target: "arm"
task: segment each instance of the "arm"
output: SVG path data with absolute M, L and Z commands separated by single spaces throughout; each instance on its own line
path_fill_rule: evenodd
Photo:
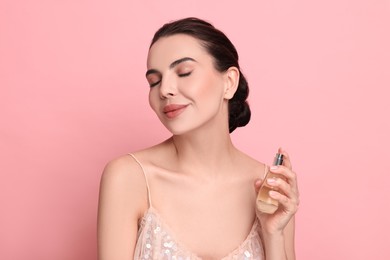
M 295 217 L 294 215 L 287 225 L 284 230 L 285 243 L 285 247 L 286 255 L 288 260 L 294 260 L 296 259 L 295 252 Z
M 262 236 L 264 244 L 264 249 L 266 253 L 266 260 L 270 259 L 274 260 L 278 259 L 285 260 L 285 259 L 290 260 L 296 260 L 295 253 L 294 237 L 295 227 L 295 217 L 293 217 L 281 233 L 272 233 L 262 232 Z
M 133 258 L 137 235 L 137 226 L 138 220 L 142 215 L 147 205 L 146 188 L 145 182 L 138 166 L 134 161 L 126 156 L 124 156 L 107 164 L 102 174 L 100 188 L 98 214 L 98 260 L 126 260 Z

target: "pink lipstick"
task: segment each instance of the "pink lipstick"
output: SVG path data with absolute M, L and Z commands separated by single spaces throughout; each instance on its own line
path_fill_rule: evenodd
M 166 105 L 163 109 L 163 113 L 169 118 L 171 119 L 174 118 L 183 112 L 187 106 L 188 105 L 173 104 L 169 104 L 171 105 Z

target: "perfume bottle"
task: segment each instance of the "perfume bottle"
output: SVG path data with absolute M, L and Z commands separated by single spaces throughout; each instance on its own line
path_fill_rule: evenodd
M 273 214 L 277 209 L 279 205 L 278 206 L 278 201 L 274 199 L 269 196 L 269 191 L 273 190 L 275 191 L 279 190 L 275 187 L 270 186 L 267 182 L 267 179 L 272 178 L 282 178 L 281 175 L 277 175 L 272 173 L 268 169 L 263 182 L 260 188 L 257 198 L 256 203 L 257 209 L 261 212 L 269 214 Z M 277 153 L 275 157 L 273 165 L 282 165 L 283 161 L 283 156 L 284 155 Z

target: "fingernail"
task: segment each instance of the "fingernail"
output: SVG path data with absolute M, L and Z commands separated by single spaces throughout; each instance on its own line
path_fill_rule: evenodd
M 274 178 L 268 178 L 267 181 L 268 184 L 272 184 L 276 183 L 276 179 Z
M 269 190 L 269 195 L 274 198 L 277 198 L 278 194 L 277 192 L 271 190 L 270 192 Z
M 271 166 L 270 168 L 271 170 L 275 170 L 278 169 L 278 166 Z

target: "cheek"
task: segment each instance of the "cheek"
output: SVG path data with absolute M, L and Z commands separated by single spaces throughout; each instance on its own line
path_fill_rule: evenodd
M 203 100 L 213 100 L 220 97 L 223 91 L 223 85 L 222 85 L 220 80 L 215 75 L 211 74 L 201 78 L 193 82 L 197 85 L 188 90 L 193 96 L 197 96 Z
M 155 90 L 151 89 L 149 92 L 149 104 L 153 111 L 154 110 L 156 112 L 158 108 L 158 97 L 156 95 Z
M 208 100 L 208 103 L 209 101 L 211 106 L 213 104 L 218 105 L 223 98 L 223 86 L 221 82 L 217 79 L 213 77 L 209 77 L 204 83 L 200 89 L 199 88 L 199 93 L 198 93 L 202 100 Z

